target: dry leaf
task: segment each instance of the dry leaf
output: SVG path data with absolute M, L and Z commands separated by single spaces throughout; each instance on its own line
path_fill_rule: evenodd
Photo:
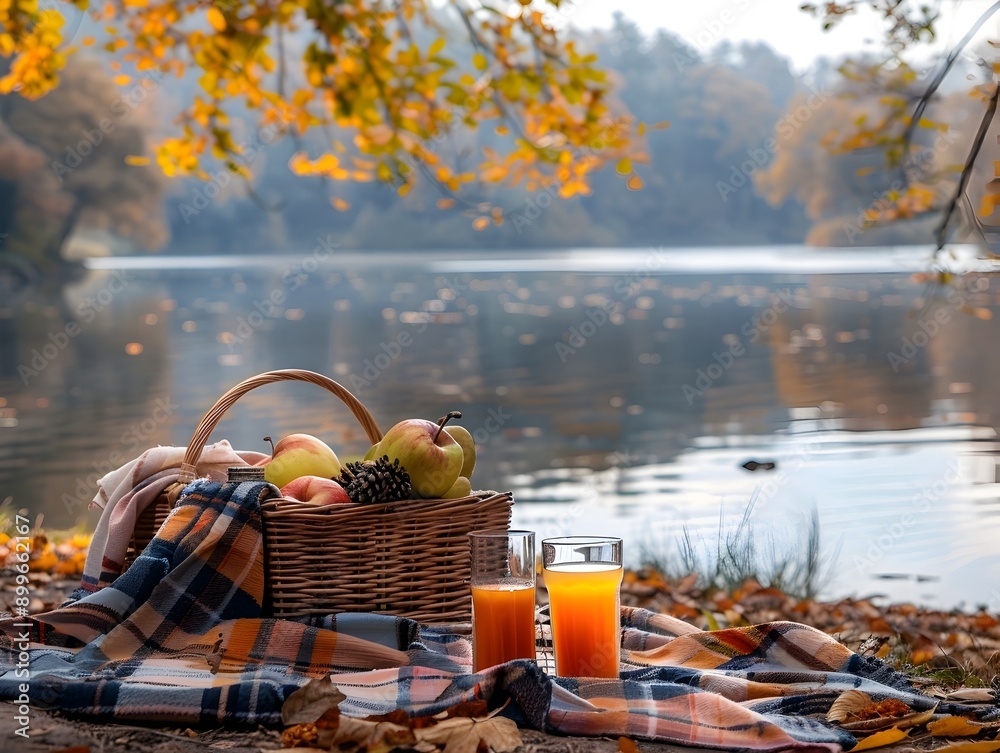
M 850 717 L 855 716 L 859 711 L 872 703 L 872 699 L 870 695 L 861 691 L 855 690 L 848 690 L 841 694 L 831 706 L 826 717 L 828 721 L 841 723 L 845 721 Z
M 381 747 L 387 750 L 397 747 L 412 747 L 417 741 L 414 731 L 407 726 L 384 721 L 374 721 L 341 716 L 336 729 L 321 729 L 319 735 L 320 746 L 330 749 L 344 747 L 346 743 L 352 743 L 370 750 Z
M 859 733 L 873 732 L 894 727 L 902 729 L 919 726 L 927 723 L 933 717 L 936 706 L 923 712 L 916 712 L 897 717 L 886 716 L 882 717 L 876 717 L 859 721 L 842 723 L 843 728 L 852 732 Z
M 984 728 L 982 725 L 974 723 L 962 716 L 948 716 L 932 722 L 928 724 L 928 729 L 934 737 L 964 737 L 978 735 Z
M 908 732 L 897 727 L 881 731 L 862 740 L 852 749 L 852 752 L 866 750 L 889 745 L 896 743 L 908 737 Z
M 417 740 L 444 747 L 444 753 L 477 753 L 481 742 L 495 753 L 507 753 L 522 745 L 522 739 L 515 723 L 506 717 L 495 717 L 478 720 L 469 718 L 457 717 L 446 719 L 431 727 L 415 730 Z
M 936 749 L 934 753 L 992 753 L 1000 749 L 1000 740 L 992 741 L 956 743 L 955 744 Z M 855 748 L 851 750 L 857 750 L 856 746 Z
M 619 737 L 618 744 L 618 750 L 622 753 L 640 753 L 638 746 L 633 740 L 627 737 Z
M 947 699 L 955 701 L 992 703 L 996 699 L 995 691 L 984 688 L 962 688 L 946 694 Z
M 925 724 L 933 717 L 934 708 L 919 712 L 915 712 L 906 704 L 895 699 L 888 699 L 875 703 L 869 695 L 861 691 L 850 690 L 844 692 L 831 706 L 827 714 L 827 720 L 841 724 L 844 728 L 853 732 L 874 732 L 896 726 L 901 729 Z
M 282 722 L 287 726 L 314 723 L 330 709 L 335 707 L 346 697 L 332 682 L 328 675 L 322 678 L 310 680 L 303 686 L 289 695 L 282 706 Z
M 464 701 L 446 709 L 435 717 L 441 719 L 456 717 L 478 718 L 482 718 L 495 715 L 490 713 L 486 701 L 481 699 Z
M 311 747 L 318 741 L 319 735 L 318 731 L 315 725 L 311 723 L 297 724 L 287 728 L 283 731 L 281 737 L 283 748 L 294 748 Z

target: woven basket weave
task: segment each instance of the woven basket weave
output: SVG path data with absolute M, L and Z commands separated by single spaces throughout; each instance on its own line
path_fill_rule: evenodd
M 442 500 L 409 500 L 371 505 L 349 504 L 315 505 L 280 497 L 265 501 L 262 506 L 268 609 L 277 618 L 354 611 L 385 613 L 408 617 L 423 622 L 465 622 L 471 618 L 469 531 L 480 529 L 508 529 L 513 499 L 510 493 L 480 492 L 470 497 Z M 187 448 L 181 473 L 187 479 L 196 478 L 195 464 L 219 420 L 239 398 L 257 387 L 280 381 L 303 381 L 321 386 L 340 398 L 357 418 L 372 444 L 381 440 L 382 432 L 364 405 L 344 387 L 326 376 L 310 371 L 289 369 L 263 373 L 240 382 L 223 395 L 201 420 Z M 157 530 L 176 499 L 163 494 L 154 509 L 137 523 L 134 545 L 139 552 L 144 543 L 139 536 Z

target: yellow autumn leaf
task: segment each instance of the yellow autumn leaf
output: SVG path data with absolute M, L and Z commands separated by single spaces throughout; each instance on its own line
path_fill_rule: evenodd
M 982 724 L 974 724 L 964 717 L 951 715 L 929 723 L 927 728 L 934 737 L 964 737 L 978 735 L 983 729 Z
M 473 64 L 477 70 L 485 70 L 488 64 L 486 57 L 481 53 L 476 53 L 473 57 Z
M 479 231 L 483 230 L 490 225 L 491 221 L 489 217 L 478 217 L 473 221 L 472 226 L 475 230 Z
M 634 173 L 629 179 L 626 184 L 629 190 L 633 190 L 635 191 L 643 189 L 643 182 L 639 176 Z
M 664 130 L 670 127 L 670 121 L 660 121 L 652 126 L 653 130 Z
M 113 80 L 116 85 L 120 86 L 124 86 L 128 85 L 131 81 L 131 77 L 125 74 L 122 74 L 115 76 Z
M 637 126 L 636 131 L 638 136 L 643 136 L 646 131 L 646 126 L 645 122 L 639 122 Z
M 894 744 L 908 737 L 908 731 L 899 729 L 898 727 L 893 727 L 889 729 L 883 730 L 863 739 L 852 749 L 852 753 L 855 751 L 862 751 Z
M 456 203 L 455 199 L 447 198 L 438 199 L 437 204 L 438 209 L 445 210 L 454 207 Z
M 222 32 L 226 30 L 226 21 L 221 11 L 213 6 L 207 9 L 206 13 L 208 22 L 216 32 Z
M 351 207 L 350 203 L 343 199 L 339 197 L 334 197 L 330 200 L 333 207 L 339 211 L 348 211 Z
M 618 162 L 616 166 L 616 172 L 622 175 L 626 175 L 632 172 L 632 163 L 630 158 L 625 157 Z
M 124 160 L 126 164 L 134 166 L 144 166 L 150 164 L 150 158 L 145 156 L 135 155 L 127 155 Z
M 430 47 L 428 50 L 428 56 L 432 57 L 436 55 L 441 52 L 445 48 L 446 41 L 443 37 L 437 39 Z

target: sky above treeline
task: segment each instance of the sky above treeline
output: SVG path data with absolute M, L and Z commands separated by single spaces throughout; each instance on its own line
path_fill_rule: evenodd
M 866 8 L 846 19 L 835 29 L 824 33 L 820 20 L 798 9 L 805 0 L 700 0 L 696 3 L 677 0 L 576 0 L 554 15 L 561 22 L 581 28 L 610 28 L 615 12 L 621 12 L 638 23 L 647 34 L 661 28 L 679 36 L 702 53 L 707 52 L 720 41 L 763 41 L 792 62 L 793 69 L 802 73 L 820 56 L 837 57 L 846 53 L 878 49 L 883 22 L 877 14 Z M 940 0 L 941 20 L 938 26 L 938 39 L 931 50 L 950 49 L 990 5 L 986 0 Z M 1000 13 L 986 23 L 976 39 L 1000 38 Z

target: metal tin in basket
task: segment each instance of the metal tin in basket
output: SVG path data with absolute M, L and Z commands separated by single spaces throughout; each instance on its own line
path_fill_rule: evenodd
M 232 482 L 259 481 L 265 481 L 265 468 L 257 466 L 246 466 L 244 467 L 231 467 L 227 469 L 227 481 Z

